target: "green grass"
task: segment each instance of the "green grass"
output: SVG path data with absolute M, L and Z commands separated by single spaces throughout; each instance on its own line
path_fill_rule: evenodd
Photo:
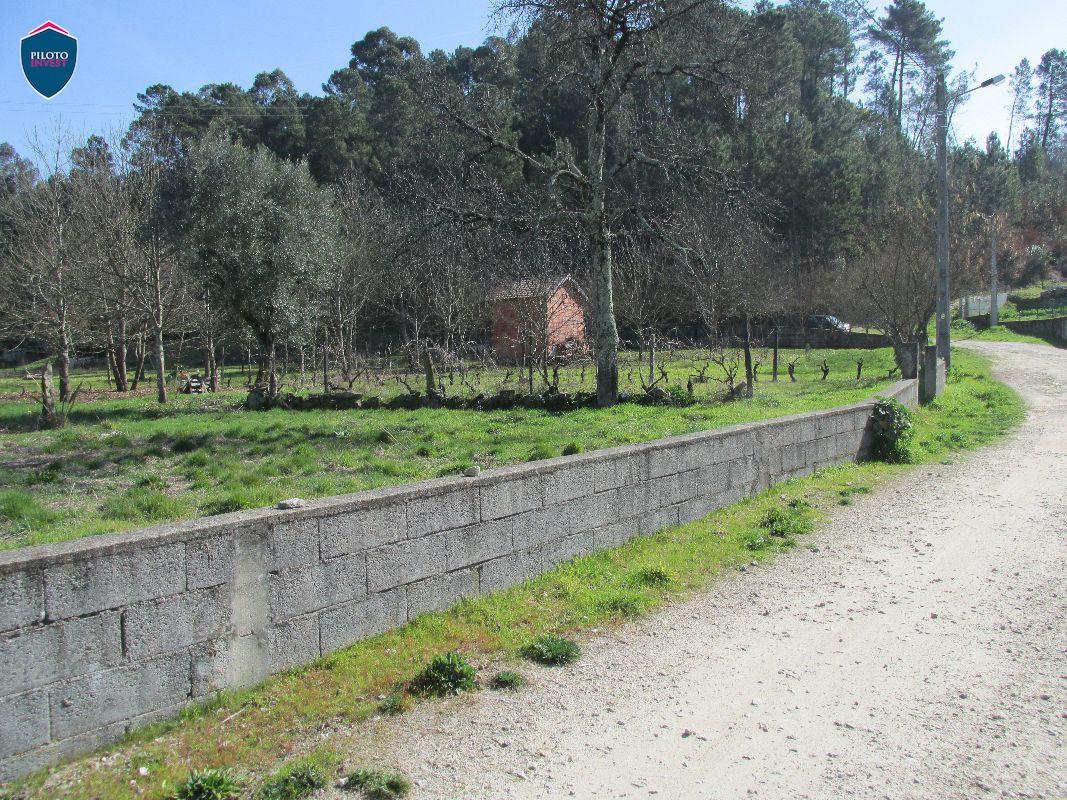
M 809 478 L 793 480 L 693 523 L 635 539 L 622 546 L 573 560 L 533 580 L 498 594 L 464 600 L 450 611 L 423 615 L 404 627 L 361 642 L 305 668 L 271 678 L 255 689 L 225 693 L 210 702 L 187 710 L 180 719 L 138 732 L 108 750 L 109 758 L 84 761 L 33 776 L 15 787 L 31 800 L 62 796 L 70 799 L 159 800 L 193 768 L 231 768 L 243 775 L 265 775 L 289 762 L 293 754 L 318 742 L 321 729 L 335 730 L 330 746 L 336 753 L 355 752 L 362 743 L 359 725 L 345 730 L 344 725 L 381 713 L 379 698 L 410 682 L 436 656 L 455 651 L 472 664 L 514 659 L 528 643 L 542 636 L 577 637 L 583 629 L 613 624 L 708 587 L 718 576 L 752 560 L 767 561 L 796 545 L 840 500 L 868 493 L 884 481 L 906 474 L 910 466 L 867 463 L 824 470 Z M 923 463 L 949 460 L 958 452 L 990 442 L 1024 418 L 1023 403 L 1011 389 L 990 379 L 988 362 L 978 354 L 958 350 L 945 395 L 916 413 L 912 461 Z M 257 790 L 268 778 L 249 779 L 250 789 Z
M 68 428 L 52 431 L 35 431 L 38 408 L 35 402 L 0 401 L 0 499 L 0 549 L 65 540 L 181 519 L 267 506 L 287 497 L 315 498 L 458 474 L 475 463 L 484 468 L 530 461 L 861 401 L 888 385 L 893 356 L 888 351 L 782 351 L 782 380 L 771 383 L 766 365 L 754 399 L 723 403 L 712 398 L 722 387 L 714 381 L 694 385 L 698 403 L 687 407 L 653 407 L 626 403 L 610 409 L 583 409 L 562 414 L 526 409 L 486 412 L 448 409 L 248 412 L 239 409 L 241 392 L 197 396 L 173 395 L 168 406 L 160 407 L 152 397 L 98 399 L 76 405 Z M 668 361 L 669 385 L 683 387 L 695 368 L 692 358 Z M 820 381 L 817 365 L 825 356 L 832 369 L 829 380 Z M 786 378 L 784 364 L 798 357 L 796 383 Z M 864 379 L 855 381 L 855 358 L 864 358 Z M 574 368 L 562 377 L 575 384 L 582 375 Z M 635 379 L 630 368 L 623 373 L 624 383 Z

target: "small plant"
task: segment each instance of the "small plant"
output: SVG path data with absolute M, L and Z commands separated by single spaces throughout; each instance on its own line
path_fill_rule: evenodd
M 668 570 L 661 566 L 653 566 L 643 568 L 637 571 L 634 576 L 634 581 L 639 585 L 651 588 L 665 589 L 674 586 L 677 582 L 675 576 Z
M 523 648 L 522 653 L 528 659 L 546 666 L 558 666 L 570 663 L 578 659 L 582 653 L 578 644 L 568 639 L 552 634 L 548 634 L 539 637 Z
M 411 791 L 411 782 L 403 775 L 375 770 L 361 769 L 352 774 L 343 783 L 341 787 L 348 791 L 359 791 L 369 800 L 392 800 L 406 796 Z
M 911 412 L 896 399 L 881 399 L 876 404 L 872 413 L 873 439 L 871 449 L 871 458 L 891 463 L 907 463 L 911 458 L 910 447 L 914 432 Z
M 436 657 L 420 672 L 416 675 L 411 684 L 412 691 L 418 694 L 442 697 L 459 694 L 476 688 L 476 671 L 461 655 L 453 651 Z
M 798 508 L 783 509 L 776 507 L 768 511 L 761 520 L 760 525 L 770 536 L 781 539 L 790 540 L 795 536 L 810 533 L 813 527 L 813 523 L 809 515 L 805 513 L 806 509 Z
M 307 797 L 317 790 L 326 786 L 327 782 L 326 778 L 318 767 L 310 763 L 300 763 L 267 781 L 260 789 L 256 795 L 256 800 L 301 800 Z
M 576 442 L 571 442 L 564 447 L 561 454 L 565 456 L 578 454 L 583 452 L 583 446 Z
M 173 800 L 237 800 L 241 793 L 241 784 L 226 770 L 210 768 L 191 772 L 187 777 L 185 782 L 179 786 L 173 796 Z
M 388 715 L 398 715 L 407 711 L 411 707 L 411 702 L 407 695 L 399 692 L 395 692 L 385 696 L 379 704 L 378 709 L 380 713 Z
M 741 537 L 741 544 L 748 550 L 752 552 L 758 552 L 763 550 L 770 545 L 771 539 L 761 531 L 757 530 L 744 532 Z
M 495 690 L 502 690 L 515 691 L 529 683 L 520 673 L 505 670 L 497 673 L 490 681 L 490 687 Z
M 546 444 L 539 444 L 532 449 L 527 459 L 528 462 L 549 459 L 556 456 L 556 452 Z

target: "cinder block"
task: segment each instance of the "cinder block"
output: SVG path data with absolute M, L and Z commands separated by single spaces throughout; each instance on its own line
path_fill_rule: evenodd
M 562 539 L 545 543 L 538 548 L 542 572 L 547 571 L 558 565 L 594 551 L 594 537 L 593 530 L 587 530 L 582 532 L 572 534 Z
M 642 516 L 640 522 L 641 534 L 652 534 L 669 527 L 673 527 L 679 525 L 679 506 L 672 506 L 652 511 Z
M 525 530 L 533 514 L 529 512 L 518 516 L 478 524 L 450 531 L 444 534 L 446 543 L 446 569 L 450 571 L 501 556 L 513 550 L 513 532 L 518 529 Z
M 0 576 L 0 631 L 10 630 L 34 624 L 44 619 L 44 604 L 41 571 L 37 570 L 18 570 Z
M 407 602 L 405 589 L 401 587 L 390 591 L 370 595 L 366 599 L 344 604 L 323 612 L 320 619 L 322 652 L 326 654 L 346 647 L 362 639 L 400 627 L 405 623 L 407 612 Z
M 426 534 L 444 531 L 473 524 L 480 520 L 479 496 L 479 488 L 475 486 L 462 486 L 443 492 L 436 492 L 411 499 L 407 505 L 408 538 L 417 538 Z
M 627 518 L 618 522 L 593 530 L 593 546 L 597 551 L 620 546 L 640 534 L 640 520 L 636 518 Z
M 269 671 L 273 673 L 310 663 L 321 656 L 320 646 L 319 615 L 316 613 L 291 619 L 270 627 L 267 636 L 267 646 L 269 654 Z
M 82 559 L 49 567 L 44 571 L 45 605 L 48 617 L 54 620 L 84 615 L 103 610 L 120 607 L 134 602 L 180 593 L 186 588 L 185 542 L 176 542 L 157 547 Z
M 192 590 L 214 586 L 233 581 L 235 573 L 236 541 L 235 533 L 228 533 L 220 536 L 202 537 L 186 542 L 187 588 Z
M 47 692 L 40 690 L 0 698 L 0 758 L 6 758 L 11 755 L 25 752 L 49 743 L 49 709 Z
M 691 499 L 700 495 L 702 486 L 701 474 L 702 470 L 697 469 L 686 472 L 654 479 L 649 482 L 648 494 L 650 507 L 662 507 L 674 505 Z
M 157 710 L 172 707 L 185 702 L 190 694 L 190 663 L 188 654 L 183 652 L 166 655 L 152 660 L 101 672 L 95 672 L 54 685 L 49 691 L 52 739 L 61 739 L 98 728 L 109 723 L 126 720 Z
M 11 781 L 37 771 L 47 766 L 98 748 L 119 738 L 127 731 L 126 722 L 117 722 L 74 736 L 26 751 L 17 755 L 9 756 L 0 755 L 0 782 Z M 47 707 L 41 717 L 47 724 L 48 714 Z M 4 718 L 0 710 L 0 721 Z
M 251 686 L 264 680 L 268 676 L 269 658 L 267 635 L 249 635 L 238 637 L 227 636 L 198 644 L 190 649 L 191 665 L 191 696 L 195 698 L 211 694 L 221 690 Z
M 653 479 L 662 477 L 696 468 L 699 464 L 693 463 L 692 445 L 682 444 L 662 447 L 651 450 L 648 455 L 649 471 L 649 477 Z
M 724 463 L 719 463 L 699 469 L 699 477 L 700 497 L 717 497 L 729 488 L 730 476 L 730 470 L 728 465 Z
M 283 570 L 269 576 L 269 603 L 271 619 L 276 622 L 363 597 L 367 594 L 367 567 L 364 554 L 358 553 L 302 567 Z
M 477 568 L 470 568 L 435 576 L 407 585 L 407 619 L 411 620 L 423 613 L 447 609 L 463 598 L 477 595 L 479 590 L 479 580 Z
M 143 602 L 129 607 L 122 614 L 126 656 L 133 660 L 141 660 L 157 654 L 179 650 L 193 644 L 223 636 L 230 624 L 230 592 L 224 587 L 212 587 L 187 592 L 161 599 Z
M 541 561 L 538 553 L 533 548 L 516 552 L 500 558 L 484 563 L 478 567 L 480 580 L 480 591 L 484 594 L 505 589 L 537 575 L 541 573 Z
M 719 439 L 720 445 L 717 462 L 733 461 L 751 455 L 754 450 L 754 439 L 750 432 L 742 431 L 724 435 Z
M 318 518 L 305 518 L 273 523 L 268 538 L 270 555 L 268 567 L 271 571 L 303 566 L 318 562 L 320 560 Z
M 745 457 L 729 462 L 729 483 L 730 487 L 750 487 L 758 478 L 758 469 L 754 458 L 750 457 Z
M 697 497 L 686 501 L 678 505 L 678 522 L 682 525 L 702 519 L 710 513 L 721 507 L 721 501 L 720 497 Z
M 648 480 L 648 454 L 643 452 L 607 458 L 593 462 L 594 492 L 601 492 L 625 486 L 642 483 Z
M 593 494 L 595 490 L 595 471 L 594 462 L 585 462 L 564 466 L 542 475 L 543 500 L 545 507 Z
M 541 476 L 536 473 L 522 477 L 504 480 L 484 485 L 480 487 L 481 519 L 486 521 L 511 516 L 543 506 Z
M 446 533 L 439 533 L 376 548 L 367 552 L 367 585 L 370 592 L 379 592 L 436 574 L 446 572 Z
M 45 686 L 57 680 L 119 665 L 122 657 L 120 612 L 110 611 L 81 618 L 77 618 L 58 623 L 22 629 L 0 640 L 0 692 L 6 694 Z
M 373 507 L 356 509 L 320 519 L 321 549 L 323 558 L 332 558 L 340 555 L 359 552 L 375 547 L 403 540 L 407 535 L 407 520 L 403 501 L 397 501 L 393 503 Z
M 651 482 L 647 481 L 643 483 L 625 487 L 603 495 L 613 510 L 612 516 L 617 520 L 637 517 L 658 506 L 656 498 L 651 495 Z
M 588 504 L 593 502 L 590 497 L 584 497 L 553 505 L 508 519 L 512 524 L 513 550 L 522 550 L 569 534 L 572 529 L 572 519 L 576 508 L 583 508 Z
M 564 506 L 570 514 L 570 534 L 592 530 L 613 523 L 619 519 L 619 507 L 617 502 L 619 494 L 629 490 L 621 489 L 596 494 L 571 501 Z

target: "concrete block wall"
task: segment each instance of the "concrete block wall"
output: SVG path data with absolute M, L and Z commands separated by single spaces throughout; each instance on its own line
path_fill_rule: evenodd
M 218 690 L 253 685 L 271 674 L 308 663 L 359 640 L 400 626 L 424 612 L 447 608 L 461 598 L 505 589 L 574 557 L 620 544 L 631 537 L 695 519 L 786 479 L 862 456 L 867 446 L 872 402 L 487 471 L 475 478 L 456 477 L 320 500 L 294 511 L 259 510 L 0 553 L 0 779 L 9 779 L 111 742 L 131 729 L 168 716 Z M 916 381 L 902 381 L 887 392 L 913 407 L 917 402 Z

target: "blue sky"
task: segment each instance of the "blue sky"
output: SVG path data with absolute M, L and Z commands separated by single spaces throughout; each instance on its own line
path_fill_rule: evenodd
M 74 135 L 125 128 L 133 115 L 131 106 L 137 92 L 154 83 L 167 83 L 179 89 L 195 89 L 206 83 L 230 81 L 246 87 L 257 72 L 281 67 L 302 91 L 318 92 L 331 71 L 347 63 L 350 44 L 369 30 L 384 25 L 418 39 L 425 50 L 477 43 L 494 30 L 488 16 L 492 3 L 485 0 L 393 0 L 373 3 L 344 0 L 298 3 L 291 0 L 151 2 L 140 4 L 110 0 L 7 3 L 0 24 L 0 45 L 9 55 L 0 62 L 0 141 L 9 141 L 22 153 L 34 128 L 52 128 L 59 117 Z M 988 0 L 927 0 L 928 7 L 945 20 L 945 33 L 957 51 L 956 66 L 962 69 L 978 68 L 979 78 L 1009 71 L 1025 55 L 1035 62 L 1049 47 L 1067 47 L 1067 3 L 1062 0 L 1019 0 L 1010 4 Z M 52 19 L 80 39 L 77 72 L 68 87 L 51 102 L 39 97 L 24 80 L 19 59 L 19 39 L 46 19 Z M 954 119 L 958 137 L 983 139 L 991 129 L 1007 132 L 1007 84 L 975 92 Z

